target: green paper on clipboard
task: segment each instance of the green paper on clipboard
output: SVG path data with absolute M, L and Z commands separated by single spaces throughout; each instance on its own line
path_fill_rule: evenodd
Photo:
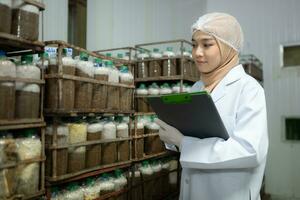
M 164 121 L 168 124 L 176 128 L 183 134 L 186 136 L 196 137 L 201 139 L 205 138 L 214 137 L 218 137 L 227 140 L 229 136 L 220 116 L 214 103 L 210 95 L 205 91 L 200 91 L 202 92 L 191 93 L 171 94 L 169 95 L 153 96 L 146 97 L 148 102 L 156 114 L 157 114 L 158 118 Z

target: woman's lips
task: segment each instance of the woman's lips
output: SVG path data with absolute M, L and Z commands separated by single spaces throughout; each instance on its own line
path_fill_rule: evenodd
M 201 65 L 207 63 L 207 61 L 202 61 L 196 60 L 196 63 Z

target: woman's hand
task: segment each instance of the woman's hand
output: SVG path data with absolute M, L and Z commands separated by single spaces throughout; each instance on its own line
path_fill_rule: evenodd
M 183 138 L 183 134 L 175 128 L 171 126 L 159 119 L 155 119 L 155 122 L 160 126 L 159 135 L 161 140 L 168 144 L 172 144 L 176 145 L 180 150 L 181 148 L 181 143 Z

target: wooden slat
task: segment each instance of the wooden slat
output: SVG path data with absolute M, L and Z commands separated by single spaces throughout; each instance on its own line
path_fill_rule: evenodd
M 119 87 L 126 88 L 134 89 L 136 87 L 133 85 L 129 85 L 118 83 L 113 83 L 105 81 L 101 81 L 94 79 L 90 78 L 86 78 L 77 76 L 68 75 L 50 74 L 44 76 L 46 77 L 44 78 L 49 79 L 65 79 L 79 81 L 93 83 L 98 84 L 111 86 L 115 86 Z
M 8 81 L 11 82 L 15 82 L 30 83 L 41 84 L 45 84 L 45 80 L 30 79 L 24 78 L 20 78 L 14 77 L 16 78 L 8 77 L 1 77 L 0 75 L 0 82 Z
M 131 161 L 127 161 L 125 162 L 121 162 L 108 165 L 99 166 L 92 168 L 73 173 L 68 174 L 60 176 L 54 177 L 47 177 L 46 175 L 46 179 L 49 183 L 48 184 L 52 186 L 75 181 L 98 175 L 104 173 L 108 172 L 113 171 L 116 169 L 126 168 L 130 167 L 132 162 Z
M 44 162 L 46 159 L 46 157 L 41 157 L 43 158 L 27 159 L 29 160 L 19 161 L 14 161 L 16 162 L 11 161 L 3 165 L 0 165 L 0 170 L 3 169 L 12 168 L 18 166 L 18 165 L 27 164 L 38 162 Z
M 7 56 L 13 56 L 22 54 L 26 53 L 29 54 L 42 52 L 44 49 L 44 43 L 39 41 L 31 41 L 23 39 L 11 34 L 4 33 L 0 33 L 0 42 L 1 50 L 5 50 L 3 51 L 7 52 Z
M 132 138 L 130 137 L 126 138 L 123 138 L 109 139 L 94 140 L 92 141 L 82 142 L 74 144 L 63 145 L 55 146 L 55 145 L 48 147 L 45 148 L 49 149 L 62 149 L 75 147 L 86 146 L 98 144 L 102 144 L 116 142 L 116 143 L 119 142 L 132 140 Z
M 76 109 L 72 110 L 58 109 L 46 109 L 48 108 L 44 109 L 44 115 L 47 116 L 72 116 L 70 117 L 83 116 L 81 115 L 92 117 L 100 115 L 103 116 L 126 115 L 135 113 L 134 112 L 134 110 L 129 111 L 121 110 L 117 110 L 99 109 Z
M 192 77 L 184 76 L 182 79 L 181 75 L 178 75 L 174 76 L 163 76 L 155 77 L 139 78 L 135 78 L 135 82 L 137 83 L 141 82 L 145 82 L 162 81 L 175 81 L 182 80 L 186 81 L 195 82 L 199 80 L 200 79 L 194 78 L 196 77 Z
M 134 159 L 133 162 L 135 163 L 143 161 L 149 159 L 156 158 L 158 158 L 156 159 L 165 157 L 170 156 L 178 156 L 179 154 L 175 152 L 167 151 L 159 153 L 158 154 L 146 155 L 142 158 L 138 159 Z
M 137 112 L 133 115 L 137 116 L 150 115 L 154 115 L 157 113 L 153 112 Z
M 189 41 L 181 39 L 177 39 L 179 40 L 172 40 L 166 41 L 154 42 L 150 43 L 138 44 L 134 46 L 137 47 L 148 46 L 157 45 L 171 43 L 179 43 L 181 42 L 191 45 L 193 44 Z
M 111 197 L 116 197 L 124 193 L 128 193 L 130 191 L 127 187 L 127 189 L 124 189 L 110 193 L 106 194 L 102 196 L 101 195 L 100 193 L 100 197 L 95 199 L 96 200 L 102 200 L 109 199 Z
M 142 60 L 139 60 L 139 59 L 136 61 L 137 63 L 142 62 L 157 61 L 161 61 L 170 59 L 167 57 L 162 57 L 160 58 L 146 58 Z M 192 62 L 193 62 L 195 61 L 191 58 L 187 56 L 173 56 L 175 57 L 171 57 L 171 59 L 183 59 L 188 60 Z
M 42 127 L 46 126 L 46 123 L 39 119 L 35 120 L 26 119 L 22 120 L 14 120 L 10 121 L 4 120 L 0 120 L 0 130 L 15 130 L 20 129 L 35 128 Z

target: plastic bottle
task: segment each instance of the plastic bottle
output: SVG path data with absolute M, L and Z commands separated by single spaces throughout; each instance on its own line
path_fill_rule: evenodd
M 93 84 L 89 82 L 77 81 L 75 83 L 75 108 L 78 109 L 87 109 L 91 108 L 92 99 L 93 85 Z M 93 78 L 94 76 L 94 66 L 92 62 L 88 60 L 88 55 L 82 52 L 80 55 L 80 62 L 79 60 L 76 66 L 76 75 L 82 77 L 89 78 Z
M 81 188 L 80 187 L 77 183 L 70 183 L 67 187 L 67 192 L 65 194 L 64 199 L 67 200 L 82 200 L 84 196 L 83 193 L 83 189 Z
M 191 72 L 192 68 L 191 70 L 192 65 L 191 67 L 192 61 L 189 59 L 191 58 L 191 54 L 187 51 L 185 47 L 184 47 L 179 51 L 178 51 L 176 55 L 182 58 L 179 59 L 178 61 L 178 65 L 177 70 L 178 68 L 178 74 L 182 74 L 179 72 L 181 72 L 181 59 L 183 59 L 183 69 L 182 73 L 185 76 L 190 77 L 192 76 Z M 184 56 L 182 57 L 180 56 Z
M 12 16 L 11 33 L 17 36 L 18 37 L 29 40 L 37 40 L 39 35 L 39 8 L 33 5 L 27 4 L 23 4 L 23 0 L 14 0 L 12 6 L 13 7 L 12 12 Z
M 47 79 L 46 84 L 46 89 L 47 91 L 45 95 L 45 103 L 47 108 L 56 109 L 60 108 L 63 109 L 70 110 L 74 108 L 75 100 L 75 81 L 66 79 L 62 80 L 62 88 L 61 86 L 62 93 L 61 104 L 59 104 L 59 100 L 58 81 L 57 79 Z M 74 76 L 75 75 L 76 65 L 76 60 L 73 59 L 71 55 L 68 54 L 68 49 L 64 48 L 63 50 L 62 59 L 62 74 Z M 57 60 L 56 49 L 54 49 L 48 48 L 49 54 L 49 66 L 46 70 L 48 74 L 59 74 L 59 72 Z
M 107 85 L 99 84 L 94 84 L 93 89 L 92 104 L 92 108 L 97 109 L 105 109 L 107 104 Z M 106 81 L 107 83 L 109 74 L 109 69 L 106 67 L 105 66 L 102 60 L 98 58 L 97 57 L 94 61 L 95 71 L 95 80 Z
M 172 86 L 172 92 L 175 93 L 180 93 L 180 82 L 177 83 Z
M 63 175 L 67 173 L 68 163 L 68 150 L 67 148 L 59 149 L 57 151 L 57 156 L 56 161 L 52 160 L 53 159 L 52 154 L 53 150 L 47 148 L 46 151 L 46 158 L 47 156 L 45 168 L 46 166 L 46 175 L 48 176 L 52 176 L 52 170 L 53 162 L 59 163 L 60 164 L 56 166 L 56 175 L 58 176 Z M 67 125 L 63 124 L 57 126 L 57 131 L 56 129 L 57 134 L 57 138 L 56 145 L 60 146 L 63 145 L 67 145 L 69 140 L 69 129 Z M 50 146 L 54 144 L 55 143 L 54 138 L 54 125 L 50 125 L 46 127 L 46 132 L 45 136 L 46 146 Z
M 11 0 L 0 0 L 0 24 L 1 24 L 0 28 L 0 32 L 9 33 L 10 33 L 11 29 L 11 19 L 12 15 L 11 4 Z
M 160 53 L 158 48 L 154 48 L 153 51 L 150 56 L 151 56 L 151 59 L 155 59 L 149 62 L 149 77 L 158 77 L 162 75 L 162 62 L 160 58 L 162 58 L 162 54 Z
M 129 111 L 133 109 L 132 103 L 133 97 L 133 89 L 129 88 L 121 87 L 120 90 L 120 109 L 125 111 Z M 121 66 L 120 71 L 120 82 L 123 84 L 130 85 L 134 85 L 133 76 L 130 71 L 129 71 L 127 66 Z
M 127 184 L 127 180 L 125 176 L 122 174 L 122 170 L 118 169 L 114 171 L 115 176 L 114 181 L 115 187 L 115 191 L 118 191 L 124 189 Z
M 53 187 L 51 190 L 51 196 L 50 200 L 61 200 L 62 198 L 62 196 L 61 195 L 58 187 Z
M 73 173 L 85 169 L 86 157 L 86 146 L 81 146 L 77 147 L 73 147 L 68 149 L 69 153 L 68 154 L 68 173 Z M 68 124 L 69 130 L 69 144 L 74 144 L 84 142 L 88 141 L 87 140 L 87 124 L 79 120 L 76 119 L 74 120 L 78 122 Z
M 40 87 L 38 84 L 24 83 L 18 82 L 16 85 L 16 118 L 37 118 L 39 117 L 40 109 Z M 41 76 L 41 72 L 39 68 L 35 65 L 33 63 L 33 56 L 31 55 L 26 55 L 21 57 L 21 65 L 17 66 L 16 70 L 18 79 L 19 78 L 23 78 L 40 80 Z
M 114 192 L 114 190 L 115 186 L 112 178 L 109 174 L 105 173 L 101 175 L 100 182 L 100 196 L 105 196 L 103 195 L 108 194 Z
M 107 109 L 112 110 L 119 110 L 120 108 L 120 88 L 117 86 L 108 86 L 108 92 Z M 107 61 L 106 64 L 106 66 L 110 69 L 108 82 L 113 83 L 119 83 L 119 72 L 114 66 L 112 61 Z
M 136 77 L 141 78 L 147 78 L 149 75 L 149 63 L 150 62 L 146 61 L 149 57 L 149 55 L 143 50 L 141 50 L 138 55 L 137 57 L 138 61 L 137 69 L 137 73 Z
M 83 189 L 83 199 L 86 200 L 93 200 L 97 198 L 99 198 L 100 194 L 100 191 L 95 183 L 95 179 L 91 178 L 88 178 L 85 183 L 85 185 Z
M 130 144 L 128 140 L 126 140 L 118 143 L 118 161 L 121 162 L 128 161 L 130 158 Z M 129 136 L 129 128 L 127 123 L 125 121 L 124 123 L 123 117 L 118 117 L 116 118 L 117 124 L 117 138 L 128 138 Z
M 152 198 L 155 199 L 159 199 L 163 196 L 167 196 L 167 194 L 163 194 L 162 191 L 162 187 L 164 187 L 164 185 L 162 185 L 162 179 L 161 175 L 162 171 L 162 167 L 160 163 L 156 160 L 153 160 L 150 164 L 150 165 L 152 169 L 154 174 L 153 175 L 155 178 L 155 182 L 153 186 L 153 194 Z
M 142 167 L 139 168 L 139 169 L 141 172 L 143 181 L 145 182 L 143 183 L 144 189 L 144 199 L 147 200 L 152 200 L 152 196 L 154 192 L 153 189 L 154 189 L 153 186 L 155 183 L 154 179 L 152 179 L 153 177 L 153 170 L 150 165 L 148 161 L 143 161 L 142 163 Z
M 165 60 L 163 60 L 163 76 L 173 76 L 177 75 L 177 67 L 176 62 L 175 53 L 173 51 L 172 47 L 167 47 L 166 52 L 165 50 L 162 56 L 168 58 Z
M 86 146 L 86 167 L 89 168 L 93 167 L 98 166 L 101 164 L 101 144 L 93 144 L 95 145 L 90 145 Z M 91 122 L 93 123 L 89 123 L 87 127 L 87 141 L 91 141 L 100 140 L 102 136 L 103 128 L 103 124 L 99 122 Z
M 170 87 L 168 83 L 164 83 L 160 88 L 160 93 L 161 95 L 170 94 L 172 93 L 172 89 Z
M 103 143 L 102 146 L 102 164 L 106 165 L 107 164 L 111 164 L 116 162 L 117 160 L 117 143 L 115 142 L 110 142 L 108 143 Z M 107 119 L 106 119 L 104 123 L 104 127 L 101 140 L 102 139 L 104 140 L 111 139 L 116 139 L 116 133 L 117 129 L 116 125 L 111 118 Z
M 148 94 L 151 95 L 155 96 L 160 94 L 160 89 L 156 82 L 153 82 L 148 88 Z M 154 112 L 150 105 L 148 105 L 148 111 L 150 112 Z
M 137 158 L 139 159 L 143 157 L 144 151 L 144 138 L 142 137 L 138 138 L 137 137 L 134 141 L 133 139 L 132 157 L 133 158 Z M 144 134 L 144 123 L 138 118 L 136 125 L 136 133 L 134 132 L 135 130 L 135 125 L 133 122 L 131 125 L 131 136 L 143 136 Z
M 148 112 L 148 104 L 145 97 L 144 99 L 143 96 L 147 96 L 148 94 L 148 90 L 145 85 L 145 84 L 141 83 L 143 84 L 140 84 L 138 88 L 136 90 L 136 94 L 140 97 L 136 98 L 137 101 L 136 106 L 137 106 L 136 110 L 139 112 Z
M 13 119 L 15 115 L 15 82 L 6 81 L 4 82 L 0 82 L 0 119 Z M 1 77 L 10 78 L 15 78 L 16 76 L 16 68 L 15 64 L 7 59 L 4 51 L 0 51 L 0 75 Z
M 17 179 L 16 194 L 22 194 L 28 196 L 36 193 L 39 189 L 39 175 L 40 163 L 37 162 L 33 163 L 20 165 L 16 168 L 17 172 Z M 21 138 L 16 139 L 17 149 L 18 160 L 23 161 L 33 159 L 40 159 L 42 152 L 42 146 L 40 138 L 37 135 L 36 130 L 32 129 L 26 129 L 22 134 Z
M 160 152 L 164 151 L 164 145 L 160 139 L 158 135 L 154 135 L 145 138 L 145 142 L 144 146 L 145 150 L 145 154 L 149 155 L 154 154 L 160 153 Z M 158 134 L 160 128 L 158 124 L 154 122 L 155 117 L 153 116 L 151 116 L 151 122 L 146 124 L 145 129 L 145 134 Z

